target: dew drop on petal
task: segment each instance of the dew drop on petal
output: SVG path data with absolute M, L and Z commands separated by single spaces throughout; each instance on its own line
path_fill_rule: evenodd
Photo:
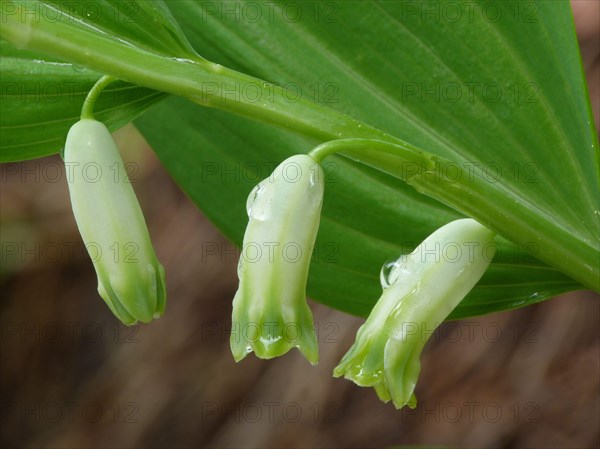
M 264 198 L 266 189 L 264 180 L 251 191 L 247 199 L 246 208 L 249 219 L 264 220 L 268 218 L 267 215 L 268 201 Z
M 243 275 L 244 270 L 243 263 L 243 253 L 239 259 L 239 260 L 237 268 L 237 274 L 239 279 L 241 279 Z
M 384 264 L 380 272 L 380 281 L 382 289 L 387 289 L 394 283 L 395 279 L 395 271 L 398 264 L 397 260 L 392 260 L 394 261 L 389 261 Z
M 380 272 L 380 281 L 381 285 L 384 290 L 395 284 L 400 278 L 405 278 L 410 275 L 412 270 L 407 265 L 409 255 L 402 255 L 400 258 L 389 261 L 384 264 Z
M 315 172 L 315 170 L 311 170 L 309 179 L 310 185 L 311 188 L 317 185 L 318 181 L 318 177 L 319 177 L 318 173 Z

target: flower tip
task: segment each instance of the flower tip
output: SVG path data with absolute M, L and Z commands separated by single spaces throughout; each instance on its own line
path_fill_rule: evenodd
M 249 319 L 239 307 L 240 301 L 234 301 L 234 309 L 230 339 L 231 352 L 237 363 L 253 351 L 257 358 L 270 359 L 284 355 L 293 348 L 297 348 L 304 357 L 313 365 L 318 364 L 318 345 L 311 312 L 307 305 L 296 318 L 285 318 L 280 310 L 275 309 L 274 314 L 270 314 L 273 310 L 261 309 L 259 315 Z M 235 298 L 240 299 L 240 293 Z
M 311 365 L 315 366 L 319 363 L 318 345 L 316 340 L 316 335 L 312 334 L 315 338 L 307 338 L 300 344 L 296 346 L 302 355 L 308 360 Z
M 416 396 L 413 391 L 417 381 L 412 382 L 404 380 L 401 372 L 389 373 L 371 373 L 362 371 L 358 365 L 351 367 L 338 365 L 333 372 L 333 376 L 337 378 L 343 377 L 362 387 L 372 387 L 381 401 L 385 403 L 392 401 L 394 407 L 398 410 L 406 406 L 412 409 L 416 408 L 417 402 Z M 408 387 L 398 392 L 391 384 L 397 381 L 400 383 L 407 383 Z M 398 381 L 395 377 L 399 377 Z
M 413 393 L 408 400 L 396 400 L 392 398 L 392 403 L 397 411 L 405 407 L 407 407 L 411 409 L 415 409 L 417 405 L 417 400 L 415 394 Z M 387 401 L 382 401 L 385 402 L 389 402 L 389 400 Z
M 319 359 L 315 333 L 313 333 L 314 338 L 300 338 L 300 341 L 296 342 L 288 340 L 282 335 L 272 335 L 264 333 L 253 337 L 250 339 L 240 339 L 232 332 L 230 339 L 230 347 L 235 362 L 239 362 L 246 357 L 249 353 L 253 352 L 257 358 L 268 360 L 274 358 L 284 355 L 294 348 L 297 348 L 300 352 L 313 366 L 318 364 Z
M 232 329 L 230 336 L 230 349 L 235 362 L 238 363 L 246 357 L 250 353 L 253 351 L 253 346 L 252 348 L 251 342 L 241 336 L 239 332 L 236 332 Z
M 164 312 L 166 300 L 166 289 L 164 271 L 163 267 L 158 263 L 158 271 L 149 263 L 145 273 L 138 273 L 138 277 L 135 270 L 124 274 L 128 276 L 122 277 L 123 273 L 106 275 L 98 272 L 98 292 L 115 316 L 124 324 L 128 326 L 134 325 L 139 322 L 148 323 L 160 317 Z
M 154 274 L 155 283 L 152 287 L 156 290 L 156 308 L 153 314 L 153 319 L 158 319 L 164 314 L 166 306 L 166 298 L 167 294 L 166 289 L 166 277 L 164 268 L 160 262 L 156 261 L 158 272 L 155 272 L 151 264 L 148 268 L 152 279 L 152 275 Z
M 103 299 L 115 317 L 116 317 L 125 325 L 129 326 L 137 324 L 137 320 L 125 309 L 118 299 L 109 283 L 106 287 L 99 276 L 97 290 L 102 299 Z

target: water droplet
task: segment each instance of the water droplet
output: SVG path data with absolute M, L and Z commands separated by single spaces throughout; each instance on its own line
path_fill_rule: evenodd
M 256 220 L 263 221 L 270 218 L 270 199 L 272 196 L 272 187 L 270 188 L 268 178 L 257 185 L 249 194 L 246 205 L 247 213 L 250 220 Z
M 389 261 L 384 264 L 380 272 L 380 282 L 383 289 L 386 289 L 393 285 L 401 278 L 405 279 L 411 275 L 413 268 L 409 268 L 410 264 L 410 254 L 403 254 L 400 258 Z
M 384 264 L 380 272 L 380 282 L 383 289 L 386 289 L 393 285 L 397 277 L 396 271 L 398 267 L 398 263 L 397 259 L 392 261 L 389 261 Z
M 253 188 L 249 195 L 247 199 L 246 206 L 247 213 L 250 219 L 251 217 L 252 219 L 253 209 L 253 208 L 256 202 L 259 198 L 261 194 L 264 187 L 261 182 Z
M 185 58 L 171 58 L 171 59 L 181 63 L 191 64 L 195 64 L 197 63 L 193 60 Z
M 263 346 L 268 347 L 276 344 L 281 340 L 282 340 L 283 336 L 279 335 L 260 335 L 259 340 Z

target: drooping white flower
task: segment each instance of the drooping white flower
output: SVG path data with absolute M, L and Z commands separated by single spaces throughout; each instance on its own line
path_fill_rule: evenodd
M 420 371 L 420 355 L 431 333 L 451 312 L 475 285 L 488 267 L 495 252 L 493 241 L 494 233 L 472 219 L 460 219 L 452 222 L 437 230 L 426 239 L 409 255 L 400 257 L 397 261 L 382 270 L 382 281 L 383 293 L 358 333 L 355 342 L 334 370 L 334 377 L 346 377 L 359 385 L 373 387 L 381 400 L 385 402 L 392 400 L 397 409 L 407 405 L 413 409 L 416 405 L 414 391 Z
M 78 227 L 94 265 L 98 279 L 98 291 L 113 313 L 125 324 L 130 325 L 139 321 L 148 322 L 162 314 L 165 308 L 166 294 L 164 269 L 157 259 L 151 242 L 143 215 L 118 150 L 105 124 L 92 119 L 83 119 L 72 126 L 67 137 L 64 152 L 64 158 L 72 207 Z
M 311 363 L 316 364 L 318 360 L 318 349 L 312 314 L 306 300 L 306 286 L 310 261 L 318 230 L 324 190 L 323 169 L 308 155 L 297 155 L 287 159 L 278 166 L 270 177 L 264 180 L 250 193 L 247 204 L 249 220 L 244 237 L 242 251 L 238 267 L 239 287 L 233 301 L 231 348 L 235 360 L 239 361 L 253 350 L 257 357 L 268 359 L 285 354 L 295 346 Z

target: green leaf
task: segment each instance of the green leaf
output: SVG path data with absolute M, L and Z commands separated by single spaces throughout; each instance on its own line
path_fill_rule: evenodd
M 17 49 L 7 42 L 0 42 L 0 51 L 2 55 L 0 62 L 2 97 L 0 104 L 0 162 L 7 162 L 35 158 L 57 153 L 63 147 L 68 129 L 78 120 L 85 97 L 101 74 L 79 66 L 42 55 Z M 118 81 L 107 88 L 97 101 L 95 109 L 97 118 L 106 124 L 109 129 L 115 130 L 128 123 L 157 101 L 165 97 L 164 93 Z
M 47 55 L 21 50 L 6 42 L 0 42 L 2 85 L 2 101 L 0 107 L 1 150 L 0 161 L 5 162 L 41 157 L 58 152 L 63 146 L 66 133 L 72 124 L 78 120 L 82 104 L 89 90 L 103 74 Z M 181 58 L 198 57 L 172 17 L 169 10 L 163 2 L 104 1 L 103 3 L 47 1 L 43 2 L 2 2 L 3 27 L 8 18 L 21 18 L 25 16 L 38 21 L 77 23 L 78 27 L 98 33 L 115 43 L 124 43 L 158 54 Z M 151 105 L 165 97 L 164 93 L 118 81 L 106 89 L 95 105 L 96 116 L 113 131 L 131 121 Z
M 51 23 L 66 23 L 102 36 L 115 43 L 126 44 L 150 52 L 171 57 L 190 58 L 198 57 L 171 14 L 170 10 L 163 1 L 148 0 L 144 1 L 134 1 L 110 0 L 83 2 L 53 0 L 39 1 L 20 1 L 6 1 L 2 7 L 3 23 L 13 20 L 24 20 L 43 21 Z
M 275 164 L 294 152 L 306 152 L 320 142 L 337 138 L 370 138 L 401 145 L 400 138 L 439 156 L 423 155 L 414 148 L 408 150 L 428 163 L 443 161 L 442 170 L 454 163 L 462 176 L 475 165 L 475 183 L 441 172 L 442 178 L 420 183 L 406 175 L 403 159 L 371 151 L 346 153 L 350 156 L 408 182 L 439 201 L 424 197 L 400 180 L 336 157 L 337 181 L 328 184 L 319 242 L 337 245 L 339 257 L 336 262 L 315 261 L 308 290 L 315 298 L 353 313 L 366 313 L 378 295 L 377 271 L 384 260 L 412 248 L 437 227 L 461 215 L 438 200 L 483 223 L 513 243 L 500 239 L 501 253 L 475 290 L 456 310 L 455 316 L 465 316 L 529 304 L 581 285 L 524 253 L 530 253 L 586 284 L 598 289 L 598 142 L 594 132 L 568 3 L 558 2 L 479 2 L 457 20 L 421 14 L 424 7 L 442 10 L 444 2 L 278 2 L 267 5 L 259 18 L 250 19 L 242 3 L 228 3 L 241 12 L 231 15 L 222 2 L 169 2 L 170 8 L 194 46 L 206 58 L 284 86 L 280 89 L 193 57 L 185 62 L 135 41 L 116 24 L 108 36 L 85 24 L 20 21 L 9 17 L 2 36 L 14 41 L 147 87 L 187 97 L 201 103 L 281 126 L 303 137 L 173 99 L 148 112 L 139 122 L 164 163 L 180 184 L 227 234 L 239 243 L 245 225 L 244 200 L 254 182 L 239 171 L 257 163 Z M 224 163 L 237 168 L 242 180 L 222 182 L 209 178 Z M 274 94 L 254 102 L 242 88 L 256 82 L 259 95 Z M 490 6 L 501 10 L 499 20 L 489 19 Z M 461 98 L 448 98 L 451 87 L 461 92 Z M 417 14 L 408 13 L 406 5 L 417 8 Z
M 379 2 L 293 3 L 286 14 L 286 1 L 271 14 L 263 14 L 260 20 L 245 20 L 242 6 L 237 17 L 227 14 L 225 5 L 210 9 L 200 2 L 177 2 L 171 8 L 194 45 L 206 58 L 282 85 L 293 85 L 304 93 L 325 101 L 331 106 L 426 150 L 446 157 L 462 168 L 482 166 L 491 181 L 503 190 L 507 201 L 494 205 L 507 212 L 523 206 L 533 216 L 545 217 L 583 244 L 579 250 L 595 253 L 588 260 L 598 265 L 598 228 L 600 196 L 598 169 L 598 142 L 591 115 L 569 4 L 562 2 L 521 2 L 505 3 L 490 1 L 476 6 L 461 3 L 461 20 L 450 19 L 441 2 Z M 537 247 L 541 251 L 549 242 L 529 237 L 520 244 Z M 451 91 L 454 86 L 460 86 L 461 100 L 454 101 Z M 336 97 L 324 99 L 328 86 L 333 86 Z M 300 8 L 300 19 L 291 19 L 289 10 Z M 482 204 L 464 211 L 475 217 Z M 590 262 L 586 269 L 597 272 Z M 593 285 L 599 289 L 597 273 Z M 505 236 L 507 229 L 496 229 Z
M 195 46 L 206 58 L 276 83 L 290 86 L 420 146 L 469 164 L 479 162 L 492 172 L 497 163 L 522 197 L 532 197 L 532 207 L 560 220 L 573 233 L 578 228 L 583 239 L 597 248 L 598 234 L 598 144 L 590 124 L 590 112 L 568 5 L 519 3 L 516 11 L 502 10 L 509 20 L 496 22 L 472 19 L 454 25 L 404 16 L 401 3 L 381 2 L 375 7 L 350 1 L 320 8 L 309 2 L 303 10 L 304 21 L 265 20 L 255 23 L 226 17 L 223 4 L 210 8 L 193 2 L 180 2 L 170 7 Z M 379 294 L 378 271 L 382 263 L 407 247 L 411 249 L 432 230 L 459 215 L 382 175 L 338 160 L 337 183 L 328 184 L 318 247 L 337 244 L 339 258 L 323 258 L 312 266 L 309 291 L 314 297 L 330 305 L 365 315 Z M 306 151 L 310 144 L 253 124 L 243 126 L 240 119 L 172 101 L 176 106 L 163 105 L 142 118 L 139 123 L 167 167 L 201 207 L 235 242 L 241 242 L 244 198 L 255 180 L 231 181 L 231 169 L 243 178 L 243 167 L 277 162 L 295 151 Z M 527 255 L 525 249 L 535 254 L 538 241 L 517 247 L 503 240 L 500 252 L 481 282 L 453 313 L 456 318 L 530 304 L 579 287 L 575 282 Z M 487 98 L 481 91 L 472 101 L 452 102 L 410 93 L 413 88 L 440 91 L 458 83 L 466 96 L 471 88 L 487 85 Z M 168 144 L 160 134 L 175 136 L 165 117 L 178 111 L 188 125 L 176 144 Z M 186 174 L 185 165 L 201 167 L 206 183 L 192 182 Z M 492 87 L 502 88 L 504 100 L 493 102 Z M 556 183 L 555 179 L 576 179 L 583 183 Z M 237 204 L 235 211 L 223 205 Z M 274 16 L 283 17 L 282 8 Z

